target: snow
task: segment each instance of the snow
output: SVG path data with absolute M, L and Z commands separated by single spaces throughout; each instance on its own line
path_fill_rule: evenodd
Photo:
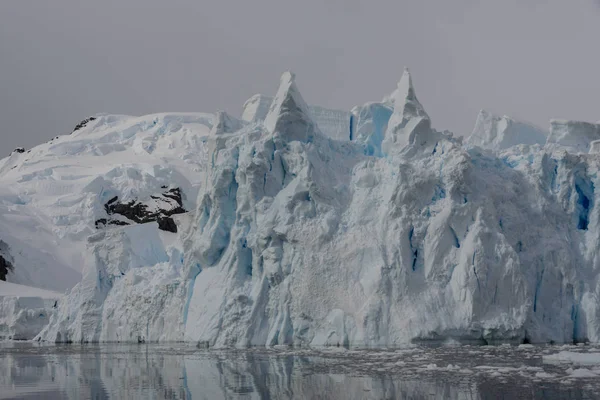
M 568 129 L 544 146 L 513 119 L 490 117 L 495 127 L 486 130 L 486 144 L 464 143 L 450 134 L 436 131 L 417 94 L 407 69 L 391 99 L 354 108 L 345 122 L 344 112 L 317 112 L 304 101 L 292 73 L 284 73 L 275 97 L 265 111 L 263 96 L 248 100 L 242 120 L 223 113 L 163 113 L 139 117 L 99 115 L 69 134 L 21 153 L 14 153 L 0 163 L 0 254 L 15 267 L 7 274 L 7 281 L 66 293 L 37 338 L 49 341 L 187 341 L 209 347 L 283 345 L 354 347 L 400 346 L 417 340 L 444 343 L 545 343 L 600 342 L 599 274 L 600 212 L 597 208 L 600 158 L 588 152 L 593 136 L 589 126 L 581 133 L 576 122 L 558 124 Z M 186 213 L 174 216 L 177 233 L 160 231 L 157 222 L 138 224 L 126 217 L 128 226 L 95 226 L 95 221 L 107 217 L 106 203 L 113 198 L 159 210 L 176 205 L 161 195 L 170 188 L 180 188 Z M 524 356 L 534 352 L 532 346 L 522 346 Z M 0 315 L 11 317 L 14 308 Z
M 591 154 L 595 154 L 600 153 L 600 140 L 595 140 L 590 143 L 590 147 L 589 152 Z
M 256 94 L 246 101 L 244 105 L 243 104 L 242 120 L 248 122 L 255 122 L 264 121 L 271 105 L 273 101 L 273 97 L 265 96 L 260 94 Z
M 43 299 L 57 299 L 63 295 L 61 293 L 45 290 L 33 287 L 6 282 L 0 280 L 0 296 L 7 297 L 11 296 L 14 297 L 37 297 Z
M 562 120 L 555 119 L 551 121 L 550 133 L 548 137 L 547 143 L 554 148 L 558 145 L 562 148 L 574 153 L 587 153 L 590 149 L 592 142 L 600 139 L 600 124 L 595 124 L 586 122 Z
M 466 141 L 468 147 L 478 146 L 485 149 L 498 150 L 503 150 L 521 144 L 533 145 L 536 144 L 545 145 L 548 133 L 530 124 L 518 121 L 506 116 L 500 117 L 492 114 L 482 109 L 477 118 L 473 131 Z
M 80 280 L 83 268 L 86 237 L 96 232 L 95 220 L 107 217 L 104 204 L 116 195 L 123 202 L 138 200 L 149 206 L 151 210 L 165 205 L 152 197 L 160 197 L 164 187 L 178 187 L 182 191 L 185 209 L 194 209 L 198 188 L 204 182 L 200 171 L 209 168 L 206 142 L 215 130 L 230 131 L 241 127 L 242 123 L 225 114 L 185 113 L 166 113 L 137 117 L 100 115 L 70 135 L 63 135 L 23 153 L 14 153 L 0 163 L 0 243 L 4 243 L 7 255 L 13 262 L 14 270 L 8 277 L 8 281 L 59 291 L 72 288 Z M 13 229 L 16 223 L 20 229 Z

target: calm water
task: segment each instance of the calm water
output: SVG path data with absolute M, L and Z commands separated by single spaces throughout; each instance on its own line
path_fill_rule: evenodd
M 0 343 L 0 398 L 95 399 L 286 399 L 294 398 L 323 399 L 527 399 L 536 398 L 561 399 L 600 399 L 600 365 L 579 368 L 569 364 L 544 364 L 542 356 L 563 351 L 600 353 L 600 348 L 584 347 L 483 347 L 471 346 L 419 347 L 375 351 L 338 349 L 308 350 L 283 348 L 236 351 L 201 350 L 183 345 L 88 345 L 42 346 L 31 343 Z

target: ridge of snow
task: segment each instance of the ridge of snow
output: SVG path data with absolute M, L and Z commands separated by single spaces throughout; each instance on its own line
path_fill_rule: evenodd
M 546 142 L 548 133 L 540 128 L 528 123 L 516 120 L 508 116 L 497 116 L 484 110 L 480 110 L 474 128 L 471 134 L 467 139 L 466 144 L 469 147 L 478 146 L 485 149 L 496 150 L 503 150 L 516 145 L 521 144 L 531 145 L 538 144 L 543 146 Z
M 591 143 L 596 140 L 600 140 L 600 124 L 596 124 L 587 122 L 556 119 L 550 120 L 550 133 L 547 140 L 547 145 L 554 149 L 568 149 L 568 151 L 576 153 L 588 153 Z

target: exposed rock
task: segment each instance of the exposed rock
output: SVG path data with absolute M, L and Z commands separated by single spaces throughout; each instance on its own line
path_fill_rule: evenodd
M 0 280 L 5 281 L 6 281 L 6 277 L 9 271 L 12 271 L 13 267 L 11 263 L 6 260 L 1 254 L 0 257 Z
M 3 254 L 8 251 L 8 245 L 2 241 L 0 241 L 0 280 L 5 281 L 7 276 L 10 271 L 13 271 L 14 268 L 9 256 L 7 254 Z
M 107 225 L 113 225 L 122 226 L 131 225 L 127 222 L 118 220 L 107 220 L 106 218 L 102 218 L 95 221 L 96 230 Z
M 25 153 L 25 148 L 21 147 L 18 147 L 14 149 L 11 154 L 18 153 Z
M 119 202 L 118 196 L 111 198 L 104 206 L 106 213 L 110 216 L 114 216 L 119 215 L 134 223 L 140 224 L 157 221 L 160 229 L 171 232 L 177 232 L 177 227 L 175 222 L 170 216 L 187 212 L 183 207 L 183 202 L 181 192 L 179 188 L 173 188 L 158 195 L 150 196 L 151 200 L 144 202 L 137 200 L 132 200 L 128 202 Z M 130 223 L 122 219 L 112 218 L 101 218 L 95 221 L 96 228 L 99 229 L 108 225 L 120 225 L 118 226 L 130 225 Z
M 177 226 L 173 218 L 169 217 L 159 217 L 157 221 L 160 229 L 164 231 L 172 232 L 173 233 L 177 233 Z
M 72 132 L 74 132 L 83 128 L 90 122 L 96 120 L 96 117 L 88 117 L 80 122 L 80 123 L 76 125 Z

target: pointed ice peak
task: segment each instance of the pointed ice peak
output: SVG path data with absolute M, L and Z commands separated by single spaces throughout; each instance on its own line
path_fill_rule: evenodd
M 390 101 L 393 105 L 393 112 L 388 124 L 387 130 L 382 145 L 382 150 L 384 154 L 389 154 L 400 151 L 410 144 L 415 144 L 422 147 L 436 142 L 438 136 L 432 137 L 431 120 L 416 96 L 411 75 L 409 70 L 406 67 L 396 89 L 392 95 Z
M 429 117 L 416 97 L 411 75 L 409 69 L 405 67 L 403 74 L 398 84 L 397 89 L 394 93 L 394 112 L 407 117 L 423 117 L 429 119 Z
M 275 97 L 265 118 L 264 125 L 269 132 L 285 137 L 289 140 L 296 140 L 305 141 L 309 140 L 318 129 L 312 118 L 308 107 L 295 84 L 295 75 L 291 72 L 287 71 L 282 75 L 279 88 Z
M 224 111 L 219 111 L 214 115 L 213 124 L 210 133 L 216 135 L 226 133 L 232 133 L 237 131 L 242 128 L 242 123 L 228 114 Z

